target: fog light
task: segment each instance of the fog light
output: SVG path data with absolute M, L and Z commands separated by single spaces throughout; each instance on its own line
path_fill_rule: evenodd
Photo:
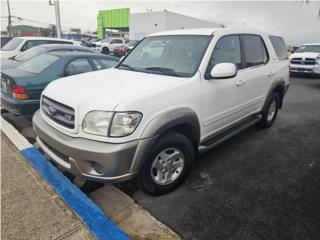
M 102 175 L 103 173 L 104 175 L 104 169 L 102 165 L 96 162 L 91 162 L 91 166 L 97 173 Z

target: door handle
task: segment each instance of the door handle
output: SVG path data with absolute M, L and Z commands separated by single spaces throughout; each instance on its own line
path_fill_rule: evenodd
M 236 86 L 242 86 L 246 84 L 247 83 L 243 80 L 239 80 L 237 81 L 236 82 Z

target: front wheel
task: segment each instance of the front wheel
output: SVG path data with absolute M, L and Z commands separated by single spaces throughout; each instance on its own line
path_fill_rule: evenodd
M 109 49 L 106 47 L 105 46 L 102 50 L 102 53 L 105 54 L 109 54 Z
M 274 92 L 271 96 L 266 107 L 262 112 L 262 116 L 261 120 L 257 123 L 257 126 L 261 128 L 268 128 L 272 126 L 277 116 L 278 111 L 280 103 L 280 98 L 277 92 Z
M 141 171 L 139 176 L 139 180 L 142 187 L 146 192 L 152 195 L 159 195 L 167 193 L 178 187 L 185 179 L 194 161 L 195 155 L 194 147 L 189 139 L 180 133 L 174 132 L 170 132 L 159 139 L 151 150 Z

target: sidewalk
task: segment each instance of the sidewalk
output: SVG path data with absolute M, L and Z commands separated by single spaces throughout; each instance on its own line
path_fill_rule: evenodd
M 22 239 L 26 239 L 30 240 L 35 239 L 39 240 L 54 239 L 81 240 L 90 239 L 94 239 L 80 219 L 72 212 L 51 188 L 20 154 L 7 137 L 1 133 L 1 227 L 1 239 L 12 239 L 17 240 Z

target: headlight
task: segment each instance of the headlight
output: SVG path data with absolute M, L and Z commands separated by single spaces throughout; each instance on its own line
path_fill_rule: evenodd
M 125 112 L 123 113 L 115 113 L 110 130 L 109 136 L 112 137 L 121 137 L 129 135 L 134 132 L 134 131 L 138 125 L 142 117 L 142 114 L 137 112 Z
M 82 128 L 84 132 L 91 134 L 106 136 L 108 136 L 108 133 L 109 127 L 113 113 L 112 112 L 98 111 L 94 111 L 87 113 L 83 121 L 83 125 Z
M 82 128 L 84 132 L 91 134 L 104 136 L 117 137 L 121 137 L 129 135 L 134 132 L 140 121 L 142 117 L 142 114 L 137 112 L 121 112 L 116 113 L 103 111 L 94 111 L 87 113 L 83 121 Z M 111 122 L 112 119 L 112 124 Z M 109 131 L 110 128 L 110 133 Z

